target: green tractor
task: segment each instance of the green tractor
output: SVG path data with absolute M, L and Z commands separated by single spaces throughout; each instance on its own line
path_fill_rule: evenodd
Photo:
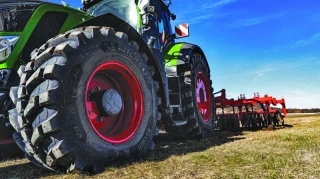
M 213 134 L 213 105 L 209 65 L 203 52 L 199 46 L 188 43 L 176 43 L 175 39 L 189 36 L 188 24 L 178 25 L 173 33 L 170 21 L 176 18 L 168 8 L 171 3 L 158 0 L 84 0 L 82 11 L 59 5 L 40 2 L 17 3 L 17 7 L 24 10 L 14 11 L 18 14 L 26 12 L 21 18 L 22 26 L 19 30 L 14 24 L 11 29 L 1 29 L 1 17 L 0 21 L 0 38 L 4 44 L 0 54 L 4 54 L 2 59 L 3 87 L 5 92 L 11 87 L 9 95 L 14 105 L 7 105 L 8 120 L 16 132 L 13 135 L 14 140 L 25 153 L 27 158 L 39 166 L 57 171 L 69 171 L 76 170 L 94 172 L 101 172 L 109 162 L 144 155 L 154 148 L 153 136 L 159 134 L 160 127 L 173 137 L 190 139 L 208 137 Z M 11 27 L 11 21 L 4 21 L 4 27 Z M 19 23 L 19 16 L 13 15 Z M 7 119 L 2 119 L 7 126 Z

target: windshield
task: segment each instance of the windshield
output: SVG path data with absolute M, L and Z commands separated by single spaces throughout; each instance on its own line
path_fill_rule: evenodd
M 138 16 L 137 7 L 135 3 L 135 0 L 104 0 L 88 9 L 87 12 L 95 16 L 99 16 L 107 13 L 111 13 L 117 16 L 122 19 L 128 23 L 137 30 L 138 20 Z

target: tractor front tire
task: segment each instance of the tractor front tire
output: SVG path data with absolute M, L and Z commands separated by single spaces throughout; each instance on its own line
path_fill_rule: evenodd
M 35 163 L 51 170 L 66 172 L 76 170 L 98 173 L 103 171 L 105 165 L 114 160 L 125 159 L 137 156 L 142 156 L 154 148 L 153 135 L 159 133 L 155 123 L 161 117 L 158 111 L 159 99 L 155 94 L 159 84 L 153 80 L 152 73 L 147 65 L 148 59 L 136 42 L 128 41 L 128 36 L 121 32 L 115 32 L 113 28 L 105 27 L 85 27 L 75 29 L 51 39 L 44 45 L 33 52 L 31 62 L 20 68 L 21 74 L 20 86 L 15 99 L 16 108 L 11 111 L 10 122 L 22 138 L 17 137 L 16 141 L 24 150 L 29 159 Z

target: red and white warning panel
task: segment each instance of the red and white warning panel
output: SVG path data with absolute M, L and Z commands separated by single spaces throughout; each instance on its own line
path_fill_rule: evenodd
M 189 32 L 189 26 L 186 22 L 185 24 L 181 24 L 175 27 L 175 30 L 176 38 L 180 38 L 187 37 L 190 35 Z

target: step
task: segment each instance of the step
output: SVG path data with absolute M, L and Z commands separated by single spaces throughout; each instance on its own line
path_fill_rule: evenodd
M 187 121 L 173 121 L 175 126 L 182 126 L 187 124 Z

